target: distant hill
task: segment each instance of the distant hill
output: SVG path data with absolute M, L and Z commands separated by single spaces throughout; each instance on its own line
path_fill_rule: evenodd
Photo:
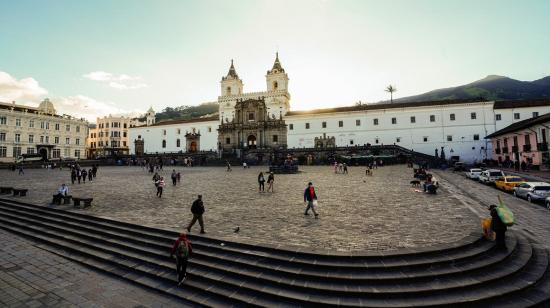
M 468 84 L 455 87 L 439 89 L 418 95 L 394 99 L 394 102 L 403 102 L 445 100 L 457 99 L 482 98 L 489 100 L 527 99 L 550 97 L 550 76 L 533 81 L 521 81 L 502 76 L 494 75 L 490 75 L 482 79 Z
M 218 111 L 218 103 L 206 103 L 196 106 L 188 106 L 170 107 L 166 107 L 162 112 L 156 113 L 156 121 L 158 122 L 166 120 L 179 119 L 190 119 L 199 118 L 204 116 L 216 114 Z

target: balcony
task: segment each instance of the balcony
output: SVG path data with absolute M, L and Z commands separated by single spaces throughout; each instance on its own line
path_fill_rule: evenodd
M 496 148 L 495 151 L 496 154 L 501 154 L 501 149 L 500 148 Z
M 537 150 L 540 151 L 548 151 L 548 143 L 538 143 L 537 146 Z
M 509 148 L 507 147 L 503 148 L 502 149 L 502 153 L 504 154 L 508 154 L 509 152 Z
M 530 152 L 531 150 L 531 146 L 530 144 L 526 144 L 524 145 L 523 146 L 523 152 Z
M 517 153 L 519 151 L 518 146 L 512 146 L 512 153 Z

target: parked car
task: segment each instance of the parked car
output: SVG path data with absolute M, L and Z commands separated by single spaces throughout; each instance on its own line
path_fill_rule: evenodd
M 494 183 L 497 179 L 505 176 L 504 172 L 500 170 L 494 169 L 490 169 L 483 171 L 479 176 L 479 180 L 481 183 L 488 184 L 494 184 Z
M 465 173 L 467 177 L 474 180 L 478 180 L 480 175 L 483 171 L 482 169 L 476 168 L 471 168 L 473 169 L 469 169 L 469 171 Z
M 550 197 L 547 197 L 545 203 L 548 210 L 550 210 Z
M 547 199 L 550 195 L 550 184 L 543 182 L 524 182 L 514 188 L 513 194 L 517 197 L 526 199 L 530 202 L 541 201 Z
M 495 181 L 495 185 L 497 189 L 499 189 L 510 192 L 514 190 L 515 187 L 525 182 L 526 181 L 522 178 L 518 176 L 505 176 L 500 178 L 499 178 Z

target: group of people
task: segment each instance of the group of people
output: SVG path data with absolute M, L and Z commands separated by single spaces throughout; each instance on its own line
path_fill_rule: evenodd
M 348 167 L 346 163 L 339 163 L 335 161 L 333 165 L 335 175 L 337 173 L 348 174 Z
M 259 192 L 265 192 L 265 184 L 266 180 L 263 172 L 260 172 L 258 176 L 259 190 Z M 274 176 L 273 172 L 270 172 L 268 177 L 267 179 L 268 187 L 267 191 L 270 192 L 270 190 L 273 194 L 274 190 L 274 186 L 273 188 L 274 180 Z
M 88 182 L 92 182 L 94 178 L 96 178 L 97 173 L 98 169 L 98 165 L 94 164 L 92 167 L 87 170 L 79 165 L 75 165 L 71 166 L 71 183 L 75 185 L 75 182 L 82 183 L 80 182 L 85 183 L 88 178 Z

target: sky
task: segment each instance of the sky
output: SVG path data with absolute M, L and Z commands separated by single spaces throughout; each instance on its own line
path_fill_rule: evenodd
M 232 58 L 246 92 L 265 91 L 265 72 L 272 67 L 276 51 L 290 79 L 291 109 L 300 110 L 351 105 L 358 101 L 375 102 L 389 99 L 385 89 L 390 83 L 398 89 L 393 98 L 418 94 L 439 88 L 461 85 L 495 74 L 530 81 L 550 75 L 550 1 L 394 0 L 385 1 L 313 0 L 218 0 L 187 1 L 183 0 L 103 0 L 85 1 L 63 0 L 0 0 L 0 101 L 32 105 L 49 96 L 59 112 L 85 117 L 92 121 L 107 114 L 139 114 L 152 106 L 157 112 L 165 108 L 216 101 L 220 93 L 220 80 L 227 72 Z

